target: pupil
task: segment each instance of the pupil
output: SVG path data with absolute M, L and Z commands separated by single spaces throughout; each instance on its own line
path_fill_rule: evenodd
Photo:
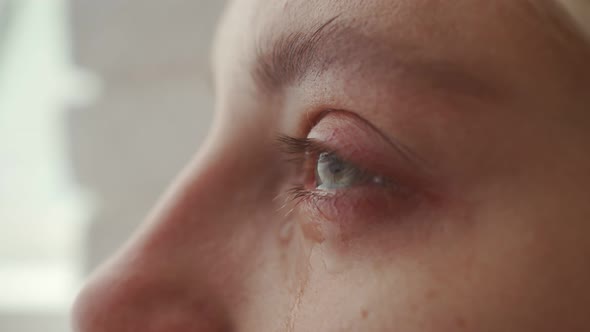
M 333 174 L 337 174 L 341 173 L 344 169 L 344 165 L 340 162 L 337 160 L 332 160 L 328 167 L 329 171 Z

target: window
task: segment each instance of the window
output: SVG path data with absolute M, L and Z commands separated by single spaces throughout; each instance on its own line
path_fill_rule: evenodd
M 0 2 L 0 314 L 37 312 L 62 314 L 68 310 L 79 283 L 79 259 L 86 220 L 90 209 L 90 201 L 72 179 L 68 163 L 64 123 L 69 104 L 86 99 L 91 87 L 69 62 L 66 0 L 14 0 Z M 4 329 L 0 316 L 0 330 Z

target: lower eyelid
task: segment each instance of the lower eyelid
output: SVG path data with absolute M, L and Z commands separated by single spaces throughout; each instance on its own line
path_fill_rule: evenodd
M 306 214 L 305 217 L 314 219 L 320 222 L 326 222 L 340 225 L 373 224 L 385 221 L 399 220 L 409 213 L 417 202 L 418 197 L 410 194 L 401 188 L 376 185 L 365 185 L 346 189 L 339 189 L 331 191 L 311 190 L 299 191 L 298 209 L 300 213 Z

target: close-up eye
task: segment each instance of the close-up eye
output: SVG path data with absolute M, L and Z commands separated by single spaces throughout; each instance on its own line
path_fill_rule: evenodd
M 379 184 L 383 184 L 383 177 L 376 175 L 370 174 L 370 172 L 366 171 L 351 163 L 344 160 L 335 153 L 327 152 L 322 152 L 317 158 L 315 173 L 315 181 L 316 189 L 325 190 L 334 190 L 368 183 Z
M 375 184 L 380 185 L 384 184 L 384 178 L 340 156 L 338 152 L 328 147 L 329 142 L 321 142 L 316 139 L 301 139 L 285 136 L 279 136 L 278 141 L 281 146 L 282 151 L 290 155 L 296 155 L 288 160 L 295 163 L 298 174 L 296 178 L 301 179 L 299 185 L 306 190 L 310 191 L 314 190 L 320 193 L 327 193 L 341 191 L 369 184 Z
M 295 166 L 288 180 L 286 198 L 294 203 L 294 208 L 287 211 L 294 210 L 309 219 L 351 224 L 356 220 L 367 221 L 381 219 L 399 220 L 412 209 L 419 197 L 418 182 L 413 183 L 417 169 L 410 166 L 400 149 L 395 148 L 374 128 L 352 113 L 341 111 L 330 111 L 310 130 L 306 138 L 298 138 L 282 135 L 278 137 L 279 148 Z
M 316 189 L 329 190 L 348 187 L 354 185 L 363 178 L 362 172 L 356 167 L 351 164 L 344 161 L 334 154 L 329 152 L 323 152 L 318 156 L 315 174 Z

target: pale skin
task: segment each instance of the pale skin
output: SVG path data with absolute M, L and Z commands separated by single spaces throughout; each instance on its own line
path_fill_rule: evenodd
M 479 331 L 499 332 L 586 331 L 590 328 L 590 119 L 590 84 L 589 47 L 567 24 L 548 2 L 519 0 L 338 0 L 237 0 L 230 3 L 221 23 L 212 56 L 216 96 L 216 119 L 207 141 L 140 230 L 118 254 L 97 272 L 79 296 L 73 315 L 76 332 L 110 331 L 181 332 L 222 331 L 389 331 L 422 332 Z M 314 169 L 319 160 L 306 155 L 305 167 L 293 167 L 277 143 L 277 134 L 312 140 L 337 151 L 338 156 L 367 173 L 335 188 Z M 301 42 L 292 35 L 312 36 L 315 30 L 327 33 L 319 42 L 294 58 L 310 60 L 294 70 L 277 49 Z M 303 177 L 303 188 L 324 196 L 294 204 L 288 190 Z

